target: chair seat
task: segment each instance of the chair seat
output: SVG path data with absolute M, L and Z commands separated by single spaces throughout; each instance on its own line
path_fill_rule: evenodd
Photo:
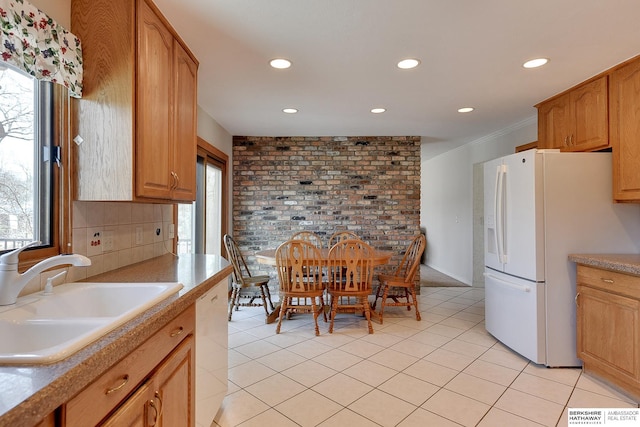
M 271 279 L 268 275 L 256 275 L 258 276 L 243 277 L 243 282 L 245 283 L 240 285 L 247 286 L 257 286 L 266 283 Z
M 390 275 L 384 274 L 379 274 L 378 277 L 379 281 L 386 284 L 390 286 L 403 287 L 409 287 L 414 285 L 414 282 L 406 282 L 405 277 L 401 276 Z

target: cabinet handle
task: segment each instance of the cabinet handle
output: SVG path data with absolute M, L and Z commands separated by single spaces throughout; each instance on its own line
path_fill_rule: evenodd
M 178 188 L 179 184 L 179 175 L 176 173 L 174 173 L 175 179 L 175 184 L 174 189 Z
M 162 415 L 163 405 L 158 391 L 156 391 L 154 395 L 155 400 L 151 399 L 149 402 L 149 406 L 154 409 L 153 420 L 152 418 L 150 426 L 155 426 Z
M 184 329 L 181 325 L 180 327 L 173 331 L 170 335 L 170 337 L 174 337 L 179 335 L 183 333 L 184 331 Z
M 614 280 L 613 279 L 601 278 L 601 282 L 602 281 L 609 284 L 613 284 L 614 282 Z
M 175 189 L 177 186 L 177 174 L 173 171 L 170 172 L 173 179 L 173 183 L 171 184 L 170 189 Z
M 129 379 L 129 375 L 127 374 L 122 377 L 122 382 L 118 385 L 114 387 L 110 388 L 109 388 L 105 391 L 105 395 L 108 395 L 121 389 L 127 384 Z
M 573 134 L 571 134 L 569 138 L 569 143 L 570 145 L 574 145 L 573 138 Z
M 578 308 L 579 306 L 579 302 L 578 300 L 580 293 L 578 292 L 575 297 L 575 304 Z
M 566 136 L 564 140 L 564 144 L 566 148 L 567 147 L 569 146 L 568 141 L 568 136 Z

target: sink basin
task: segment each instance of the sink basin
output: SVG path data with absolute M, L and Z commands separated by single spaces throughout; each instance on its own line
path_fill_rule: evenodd
M 20 298 L 15 305 L 4 307 L 0 313 L 0 363 L 8 364 L 25 363 L 51 363 L 67 357 L 161 301 L 177 293 L 184 286 L 179 282 L 145 283 L 101 283 L 80 282 L 65 284 L 55 287 L 52 295 L 45 296 L 36 294 Z

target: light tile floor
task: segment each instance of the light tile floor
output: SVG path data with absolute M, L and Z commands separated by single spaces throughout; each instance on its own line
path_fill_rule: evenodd
M 374 322 L 374 335 L 367 334 L 366 321 L 352 314 L 337 314 L 334 334 L 328 334 L 328 325 L 319 319 L 321 336 L 315 337 L 311 315 L 298 315 L 283 321 L 281 334 L 275 335 L 275 324 L 265 325 L 263 308 L 241 308 L 229 323 L 229 390 L 213 426 L 350 426 L 567 426 L 567 408 L 605 408 L 638 407 L 638 403 L 575 369 L 550 369 L 531 363 L 495 340 L 484 328 L 484 290 L 477 288 L 423 288 L 419 299 L 422 321 L 416 321 L 414 312 L 397 307 L 385 309 L 384 325 Z

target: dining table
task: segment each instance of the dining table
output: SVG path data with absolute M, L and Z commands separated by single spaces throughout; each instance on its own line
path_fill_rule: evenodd
M 275 248 L 268 249 L 257 251 L 254 255 L 257 262 L 261 264 L 275 267 L 276 263 Z M 370 254 L 374 266 L 387 264 L 394 254 L 393 251 L 375 249 Z M 267 315 L 265 323 L 269 324 L 274 322 L 279 318 L 280 305 L 279 301 L 272 312 Z M 328 264 L 329 254 L 329 248 L 321 248 L 322 262 Z

